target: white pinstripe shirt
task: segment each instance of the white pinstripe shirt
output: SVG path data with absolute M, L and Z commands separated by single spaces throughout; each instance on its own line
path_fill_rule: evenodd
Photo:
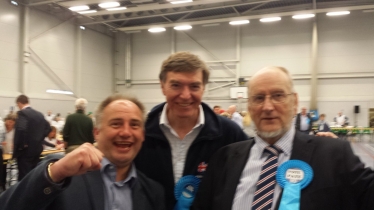
M 199 116 L 196 124 L 193 128 L 184 138 L 185 139 L 180 139 L 178 135 L 175 130 L 171 126 L 167 118 L 167 104 L 165 104 L 160 118 L 160 127 L 164 134 L 168 140 L 171 148 L 173 168 L 175 183 L 177 183 L 183 174 L 187 152 L 192 143 L 198 135 L 202 128 L 205 122 L 205 119 L 203 109 L 201 105 L 199 107 Z
M 263 162 L 265 162 L 269 154 L 263 152 L 265 147 L 269 146 L 269 144 L 256 135 L 255 138 L 255 143 L 252 148 L 247 162 L 242 172 L 240 180 L 238 185 L 236 191 L 233 203 L 232 210 L 247 210 L 251 208 L 252 203 L 256 189 L 256 184 L 259 178 L 262 167 Z M 282 153 L 278 156 L 278 166 L 289 160 L 291 155 L 293 143 L 293 139 L 295 134 L 295 130 L 294 126 L 291 126 L 291 129 L 280 139 L 274 144 L 278 146 L 282 149 Z M 272 209 L 274 209 L 279 196 L 281 191 L 281 188 L 277 183 L 275 187 L 273 202 L 272 205 Z

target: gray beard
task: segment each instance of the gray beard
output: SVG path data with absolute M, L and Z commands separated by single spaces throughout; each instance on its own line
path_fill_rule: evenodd
M 258 128 L 255 128 L 256 130 L 257 135 L 263 139 L 269 139 L 277 137 L 282 136 L 289 130 L 292 125 L 287 126 L 286 128 L 282 128 L 276 131 L 266 132 L 268 131 L 260 131 L 256 129 Z

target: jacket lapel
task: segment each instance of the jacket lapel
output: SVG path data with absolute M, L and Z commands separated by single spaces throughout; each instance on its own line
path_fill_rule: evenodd
M 300 132 L 296 131 L 295 136 L 293 142 L 292 154 L 291 155 L 290 160 L 301 160 L 309 164 L 310 164 L 311 159 L 313 154 L 314 146 L 311 136 L 304 134 Z M 278 209 L 279 207 L 283 192 L 283 188 L 278 199 L 277 204 L 275 209 Z
M 238 186 L 242 172 L 248 160 L 249 155 L 251 149 L 254 144 L 254 139 L 249 139 L 251 140 L 245 141 L 245 144 L 240 144 L 240 146 L 236 147 L 234 151 L 228 158 L 227 165 L 226 163 L 227 170 L 226 168 L 227 173 L 225 179 L 226 181 L 224 190 L 223 195 L 222 204 L 222 209 L 231 209 L 232 207 L 233 202 L 237 186 Z
M 85 183 L 88 195 L 89 195 L 90 199 L 91 206 L 93 210 L 101 210 L 105 209 L 105 205 L 104 198 L 105 200 L 104 189 L 104 184 L 101 176 L 100 169 L 96 171 L 88 172 L 87 174 L 83 176 L 83 179 Z

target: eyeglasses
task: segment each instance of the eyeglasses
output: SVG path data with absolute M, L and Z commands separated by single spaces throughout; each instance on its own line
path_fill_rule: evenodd
M 273 93 L 275 94 L 267 95 L 258 95 L 250 96 L 249 101 L 250 104 L 256 106 L 263 105 L 267 97 L 270 97 L 270 101 L 274 104 L 284 103 L 289 95 L 293 95 L 295 93 L 288 93 L 290 94 L 282 93 Z

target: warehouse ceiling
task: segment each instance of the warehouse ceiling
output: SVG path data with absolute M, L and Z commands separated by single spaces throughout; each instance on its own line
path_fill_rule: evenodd
M 105 2 L 113 2 L 114 0 L 52 0 L 25 0 L 21 3 L 28 6 L 54 15 L 63 20 L 74 19 L 77 24 L 96 30 L 103 32 L 106 30 L 111 32 L 120 31 L 131 31 L 142 30 L 157 26 L 164 27 L 170 27 L 185 24 L 194 25 L 211 24 L 243 19 L 257 19 L 273 15 L 284 16 L 288 16 L 305 12 L 314 13 L 320 13 L 341 10 L 361 10 L 370 12 L 374 12 L 374 0 L 194 0 L 193 2 L 178 4 L 171 4 L 169 0 L 126 0 L 118 1 L 121 7 L 126 7 L 125 10 L 108 11 L 99 7 L 98 4 Z M 69 10 L 70 7 L 76 6 L 87 5 L 90 10 L 97 10 L 94 13 L 82 14 Z

